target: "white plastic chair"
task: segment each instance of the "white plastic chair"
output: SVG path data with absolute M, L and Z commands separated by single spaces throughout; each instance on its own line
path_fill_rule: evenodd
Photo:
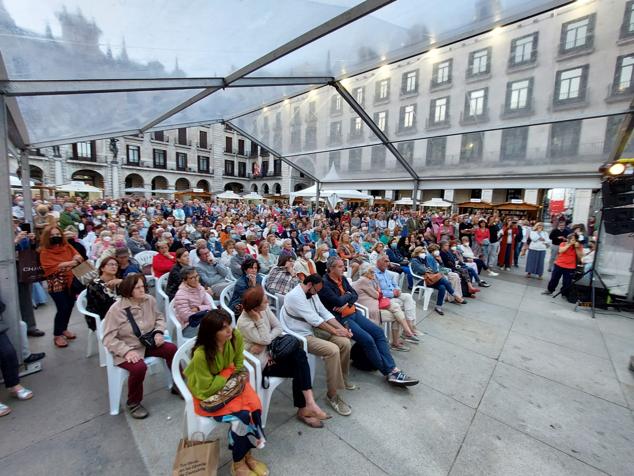
M 110 415 L 118 415 L 120 410 L 120 402 L 125 382 L 128 376 L 128 372 L 122 368 L 115 365 L 112 354 L 103 346 L 103 332 L 104 320 L 99 322 L 97 328 L 100 345 L 104 348 L 106 359 L 106 365 L 108 381 L 109 402 L 110 410 Z M 167 387 L 171 388 L 173 382 L 170 371 L 165 360 L 157 357 L 147 357 L 143 359 L 151 372 L 157 367 L 161 366 L 164 368 Z M 168 336 L 166 333 L 166 341 Z
M 412 272 L 412 276 L 414 280 L 414 286 L 411 291 L 412 298 L 415 298 L 415 293 L 418 292 L 419 294 L 419 301 L 421 297 L 424 294 L 423 306 L 423 310 L 427 311 L 434 289 L 435 288 L 427 287 L 424 281 L 424 277 L 416 274 Z
M 248 360 L 255 369 L 256 391 L 261 401 L 262 407 L 262 415 L 261 419 L 262 423 L 262 428 L 266 427 L 267 420 L 272 396 L 277 387 L 284 382 L 285 378 L 279 377 L 268 377 L 269 386 L 265 389 L 262 385 L 263 378 L 261 364 L 260 360 L 253 355 L 245 351 L 245 360 Z
M 234 313 L 229 306 L 230 301 L 234 290 L 235 284 L 231 284 L 222 290 L 220 297 L 220 308 L 228 312 L 232 319 L 232 327 L 235 327 L 236 323 L 236 317 Z
M 267 291 L 265 286 L 267 281 L 268 275 L 263 275 L 261 284 L 269 301 L 269 307 L 277 317 L 279 314 L 280 306 L 276 293 L 275 295 Z
M 156 251 L 151 250 L 147 250 L 139 253 L 134 256 L 134 258 L 142 269 L 149 264 L 150 266 L 153 261 L 153 257 L 159 253 Z M 153 274 L 146 274 L 145 277 L 148 285 L 152 282 L 154 282 L 156 278 Z
M 105 349 L 100 343 L 98 337 L 97 332 L 89 329 L 87 341 L 86 359 L 92 356 L 94 352 L 94 348 L 96 343 L 99 356 L 99 361 L 100 367 L 106 367 L 106 360 Z M 76 302 L 76 306 L 78 311 L 85 316 L 90 316 L 94 318 L 97 326 L 98 326 L 101 320 L 98 315 L 87 310 L 87 291 L 85 288 L 79 295 Z
M 176 339 L 176 345 L 180 348 L 184 343 L 193 338 L 188 338 L 183 335 L 183 329 L 182 325 L 178 319 L 175 310 L 174 305 L 174 301 L 170 301 L 168 307 L 168 311 L 166 315 L 168 323 L 173 331 Z M 217 308 L 213 300 L 211 300 L 212 306 L 212 310 Z
M 174 383 L 182 395 L 185 402 L 184 413 L 185 413 L 184 424 L 184 436 L 192 440 L 196 433 L 202 433 L 206 439 L 211 432 L 221 424 L 212 418 L 201 416 L 195 413 L 193 397 L 183 378 L 181 371 L 191 362 L 191 355 L 195 340 L 190 339 L 181 346 L 176 353 L 173 359 L 171 372 Z M 249 360 L 245 359 L 244 365 L 249 372 L 250 385 L 256 390 L 256 371 L 251 365 Z
M 166 317 L 168 313 L 169 302 L 170 302 L 168 295 L 166 293 L 166 287 L 169 275 L 169 273 L 166 273 L 157 280 L 155 284 L 156 292 L 156 298 L 159 306 L 164 313 Z
M 292 335 L 297 338 L 301 342 L 304 349 L 306 353 L 311 373 L 311 382 L 314 382 L 315 375 L 316 369 L 316 355 L 308 353 L 307 342 L 305 337 L 293 331 L 286 326 L 285 320 L 283 315 L 286 311 L 283 305 L 280 309 L 279 316 L 279 320 L 284 331 L 284 333 Z

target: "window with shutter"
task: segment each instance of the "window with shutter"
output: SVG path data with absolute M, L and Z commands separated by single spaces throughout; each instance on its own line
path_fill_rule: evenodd
M 471 133 L 463 134 L 461 142 L 460 163 L 476 162 L 482 160 L 483 148 L 483 138 L 484 134 L 480 131 L 475 133 Z
M 634 0 L 630 0 L 626 2 L 624 17 L 621 27 L 621 38 L 626 38 L 634 36 Z
M 583 66 L 557 72 L 556 79 L 555 94 L 553 103 L 556 105 L 581 102 L 585 101 L 587 80 L 589 65 Z
M 225 139 L 225 152 L 227 153 L 232 154 L 234 153 L 233 148 L 233 138 L 230 136 L 226 136 Z
M 510 114 L 517 113 L 530 112 L 532 109 L 532 101 L 533 77 L 521 80 L 509 82 L 508 81 L 506 89 L 505 113 Z
M 433 68 L 431 84 L 432 88 L 451 84 L 452 78 L 452 62 L 454 60 L 450 59 L 434 64 Z
M 176 155 L 176 166 L 177 170 L 182 171 L 188 170 L 187 169 L 187 154 L 185 153 L 177 152 Z
M 467 70 L 467 77 L 471 78 L 486 75 L 490 73 L 491 53 L 491 48 L 487 48 L 479 50 L 470 53 L 469 58 L 469 66 Z
M 528 127 L 519 127 L 517 128 L 506 129 L 502 131 L 501 156 L 501 161 L 513 161 L 525 158 L 527 149 Z
M 201 148 L 206 149 L 208 148 L 207 139 L 207 132 L 205 131 L 199 131 L 199 142 L 198 146 Z
M 512 40 L 511 45 L 511 49 L 509 61 L 509 67 L 518 66 L 530 64 L 536 62 L 537 56 L 538 32 L 536 32 L 531 34 Z
M 427 144 L 427 152 L 426 165 L 435 166 L 444 165 L 445 161 L 447 137 L 438 137 L 434 138 L 428 139 Z
M 441 125 L 449 123 L 449 107 L 450 97 L 443 97 L 441 98 L 433 99 L 430 104 L 430 114 L 428 122 L 428 127 Z
M 579 141 L 581 128 L 581 123 L 580 119 L 575 121 L 570 121 L 551 124 L 550 151 L 550 156 L 557 158 L 567 157 L 571 158 L 576 156 L 578 152 Z
M 612 91 L 612 95 L 631 94 L 634 90 L 634 54 L 618 56 L 616 65 Z
M 178 144 L 181 145 L 187 145 L 187 129 L 185 128 L 179 128 L 178 131 Z
M 595 13 L 572 21 L 564 23 L 562 27 L 559 51 L 562 55 L 592 48 L 594 43 L 594 39 Z
M 374 170 L 381 170 L 385 168 L 386 164 L 386 148 L 383 146 L 374 146 L 371 150 L 371 168 Z
M 390 84 L 390 79 L 386 78 L 378 81 L 375 84 L 375 102 L 381 102 L 389 100 Z

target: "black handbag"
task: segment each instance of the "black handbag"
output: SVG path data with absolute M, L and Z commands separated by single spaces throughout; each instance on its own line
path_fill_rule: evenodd
M 163 334 L 163 332 L 155 329 L 144 334 L 142 334 L 135 320 L 129 307 L 125 308 L 125 309 L 128 320 L 132 328 L 135 335 L 139 340 L 143 346 L 149 349 L 153 349 L 157 348 L 155 340 L 155 334 Z
M 289 334 L 285 334 L 277 337 L 269 344 L 268 351 L 271 357 L 275 362 L 279 362 L 290 356 L 300 348 L 300 341 L 295 337 Z

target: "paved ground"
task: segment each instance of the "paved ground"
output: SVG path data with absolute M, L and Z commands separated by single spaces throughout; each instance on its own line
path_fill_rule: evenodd
M 627 369 L 630 354 L 634 353 L 634 321 L 610 312 L 592 320 L 587 311 L 574 312 L 572 304 L 540 295 L 545 282 L 528 280 L 519 274 L 504 273 L 489 280 L 493 285 L 465 306 L 445 305 L 445 317 L 419 310 L 420 326 L 427 334 L 422 345 L 407 354 L 397 353 L 397 364 L 421 379 L 421 384 L 406 391 L 387 386 L 379 375 L 353 371 L 353 380 L 361 385 L 360 391 L 344 392 L 354 411 L 352 417 L 335 417 L 321 430 L 310 430 L 295 420 L 288 383 L 274 395 L 267 431 L 269 444 L 260 456 L 271 465 L 272 475 L 555 475 L 634 474 L 634 374 Z M 80 338 L 67 349 L 54 349 L 50 338 L 31 339 L 32 351 L 47 351 L 43 372 L 25 378 L 23 383 L 34 390 L 36 397 L 29 402 L 10 402 L 15 412 L 0 420 L 0 466 L 2 474 L 30 475 L 169 475 L 180 433 L 182 402 L 162 388 L 160 378 L 148 377 L 145 403 L 152 415 L 145 421 L 134 421 L 122 413 L 115 417 L 108 415 L 105 370 L 100 368 L 96 357 L 85 359 L 86 327 L 81 318 L 74 313 L 71 326 Z M 38 311 L 39 323 L 51 335 L 52 303 Z M 229 454 L 223 441 L 221 474 L 228 474 Z M 323 400 L 323 375 L 318 374 L 315 387 Z M 0 401 L 7 401 L 6 390 L 1 389 Z

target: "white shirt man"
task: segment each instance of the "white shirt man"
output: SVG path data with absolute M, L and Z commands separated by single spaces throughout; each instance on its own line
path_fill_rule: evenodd
M 323 306 L 317 294 L 321 289 L 323 284 L 319 275 L 311 275 L 306 279 L 307 284 L 301 283 L 291 290 L 284 298 L 284 305 L 280 314 L 280 319 L 284 327 L 306 338 L 309 353 L 323 358 L 325 363 L 327 384 L 327 399 L 332 408 L 340 414 L 346 416 L 351 414 L 351 408 L 336 391 L 345 388 L 351 390 L 358 387 L 348 383 L 348 374 L 350 362 L 351 338 L 351 332 L 341 325 L 329 311 Z

